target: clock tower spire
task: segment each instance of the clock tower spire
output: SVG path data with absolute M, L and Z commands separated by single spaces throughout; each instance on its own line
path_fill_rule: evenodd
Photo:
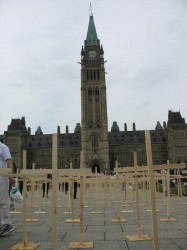
M 100 45 L 100 41 L 98 38 L 96 30 L 93 15 L 91 12 L 89 19 L 89 21 L 86 39 L 82 48 L 81 53 L 81 129 L 81 147 L 84 167 L 92 168 L 93 172 L 97 167 L 97 171 L 100 172 L 105 170 L 109 168 L 109 153 L 108 130 L 107 105 L 106 90 L 105 76 L 104 59 L 104 53 L 102 45 Z
M 90 16 L 88 28 L 87 35 L 85 42 L 85 46 L 91 46 L 95 45 L 99 46 L 100 42 L 97 36 L 96 28 L 95 27 L 93 15 L 91 14 Z

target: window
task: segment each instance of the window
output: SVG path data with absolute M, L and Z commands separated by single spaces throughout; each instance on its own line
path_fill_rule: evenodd
M 174 133 L 174 137 L 177 138 L 183 138 L 184 136 L 184 132 L 182 131 L 178 131 Z
M 92 70 L 90 70 L 90 78 L 92 81 Z
M 89 80 L 89 71 L 87 69 L 87 80 Z
M 100 89 L 96 88 L 95 93 L 95 95 L 99 95 L 99 90 Z
M 98 148 L 98 135 L 96 134 L 95 133 L 92 137 L 92 148 Z
M 94 80 L 96 80 L 96 74 L 95 70 L 93 71 L 94 75 Z
M 130 143 L 133 143 L 134 142 L 132 138 L 130 139 Z
M 97 71 L 97 78 L 99 81 L 100 77 L 99 68 Z

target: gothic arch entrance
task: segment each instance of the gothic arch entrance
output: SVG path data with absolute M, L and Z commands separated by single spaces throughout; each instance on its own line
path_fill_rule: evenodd
M 97 173 L 101 173 L 101 170 L 98 164 L 96 162 L 92 167 L 92 173 L 96 173 L 96 169 L 97 171 Z

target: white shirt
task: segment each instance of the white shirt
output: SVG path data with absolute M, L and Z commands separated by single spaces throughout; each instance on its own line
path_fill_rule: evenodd
M 0 168 L 6 168 L 7 166 L 6 160 L 11 159 L 11 155 L 8 147 L 4 144 L 0 142 Z

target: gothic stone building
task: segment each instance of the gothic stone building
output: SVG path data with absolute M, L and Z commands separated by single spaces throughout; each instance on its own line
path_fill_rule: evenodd
M 61 133 L 59 125 L 57 128 L 58 140 L 58 168 L 68 168 L 71 163 L 73 168 L 80 168 L 80 150 L 83 158 L 83 165 L 94 170 L 96 166 L 99 171 L 114 169 L 116 159 L 122 167 L 133 166 L 133 152 L 137 151 L 138 161 L 138 165 L 147 165 L 146 158 L 145 132 L 137 130 L 134 123 L 132 130 L 127 131 L 127 124 L 124 124 L 124 130 L 120 131 L 117 122 L 113 122 L 110 133 L 108 129 L 107 101 L 104 60 L 104 51 L 97 34 L 94 22 L 93 15 L 90 15 L 87 36 L 81 51 L 81 124 L 78 122 L 73 133 L 69 133 L 67 125 L 65 133 Z M 43 134 L 42 130 L 39 126 L 35 134 L 31 135 L 31 129 L 26 127 L 25 117 L 19 119 L 12 119 L 8 128 L 0 138 L 9 146 L 16 168 L 22 168 L 23 149 L 27 151 L 27 168 L 31 168 L 34 162 L 36 168 L 51 168 L 52 162 L 52 134 Z M 183 162 L 187 162 L 187 125 L 184 118 L 182 118 L 180 112 L 169 111 L 168 116 L 168 121 L 161 126 L 160 122 L 157 122 L 155 129 L 150 131 L 151 137 L 153 160 L 153 164 L 166 164 L 168 159 L 170 163 Z

